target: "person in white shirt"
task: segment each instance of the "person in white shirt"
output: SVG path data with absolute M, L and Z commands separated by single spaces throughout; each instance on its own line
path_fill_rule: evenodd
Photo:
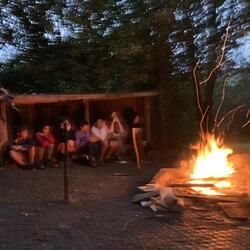
M 90 141 L 93 142 L 100 142 L 100 160 L 101 162 L 110 160 L 114 152 L 116 152 L 116 150 L 118 146 L 117 142 L 109 140 L 110 134 L 109 130 L 106 125 L 104 121 L 101 119 L 97 119 L 95 126 L 93 126 L 91 130 L 91 134 Z

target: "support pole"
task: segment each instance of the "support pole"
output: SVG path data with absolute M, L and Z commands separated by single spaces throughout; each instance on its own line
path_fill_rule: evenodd
M 90 112 L 89 105 L 89 101 L 85 100 L 87 101 L 83 101 L 84 107 L 84 119 L 89 122 L 90 122 Z
M 64 168 L 64 202 L 68 203 L 69 201 L 68 183 L 68 148 L 67 144 L 68 138 L 68 132 L 67 127 L 68 121 L 64 121 L 64 125 L 65 139 L 65 151 Z

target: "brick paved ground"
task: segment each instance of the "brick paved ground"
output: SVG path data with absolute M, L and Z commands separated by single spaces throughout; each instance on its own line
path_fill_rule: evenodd
M 182 215 L 161 213 L 157 214 L 130 203 L 131 196 L 136 192 L 136 185 L 147 183 L 158 168 L 146 168 L 143 174 L 139 175 L 135 173 L 134 166 L 112 166 L 94 169 L 80 166 L 70 169 L 70 179 L 72 205 L 66 205 L 60 200 L 62 196 L 62 169 L 49 169 L 41 171 L 34 171 L 8 170 L 0 171 L 0 249 L 109 249 L 250 249 L 250 222 L 230 221 L 218 208 L 209 207 L 204 210 L 198 210 L 187 209 Z M 117 172 L 129 173 L 131 176 L 113 176 Z

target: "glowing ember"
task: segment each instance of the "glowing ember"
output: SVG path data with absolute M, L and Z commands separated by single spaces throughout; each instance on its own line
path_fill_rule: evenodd
M 224 146 L 219 146 L 220 142 L 216 139 L 214 135 L 207 135 L 206 139 L 207 143 L 203 147 L 198 149 L 198 154 L 195 160 L 193 171 L 191 175 L 192 181 L 194 183 L 209 183 L 214 184 L 215 188 L 208 188 L 196 187 L 192 189 L 203 194 L 210 195 L 223 195 L 223 191 L 221 189 L 233 187 L 230 181 L 225 179 L 230 177 L 235 171 L 233 165 L 229 162 L 227 158 L 230 153 L 231 155 L 233 151 L 231 149 L 223 147 Z M 216 190 L 220 189 L 219 191 Z

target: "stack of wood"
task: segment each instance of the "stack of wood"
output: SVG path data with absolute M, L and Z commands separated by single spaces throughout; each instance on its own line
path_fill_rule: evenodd
M 157 188 L 148 184 L 148 185 L 143 186 L 138 188 L 145 192 L 144 193 L 140 193 L 135 195 L 132 199 L 133 204 L 134 203 L 139 203 L 144 207 L 148 207 L 154 211 L 155 212 L 159 211 L 164 212 L 162 211 L 173 212 L 182 212 L 184 208 L 184 203 L 182 199 L 176 197 L 173 193 L 173 189 L 170 187 L 161 188 Z
M 150 183 L 137 188 L 142 192 L 137 194 L 132 198 L 132 202 L 141 204 L 141 206 L 150 208 L 155 212 L 159 211 L 163 212 L 176 212 L 180 213 L 183 212 L 185 207 L 189 207 L 198 204 L 204 205 L 212 203 L 218 205 L 230 218 L 241 219 L 250 219 L 250 200 L 248 192 L 241 192 L 237 190 L 233 192 L 229 191 L 224 195 L 204 195 L 199 193 L 192 189 L 194 187 L 209 187 L 213 189 L 214 185 L 210 183 L 202 183 L 200 184 L 188 182 L 187 177 L 182 173 L 181 169 L 161 169 L 154 177 Z

